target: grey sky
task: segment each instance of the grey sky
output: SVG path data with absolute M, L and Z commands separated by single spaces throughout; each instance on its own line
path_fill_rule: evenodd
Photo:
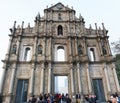
M 109 41 L 110 39 L 110 42 L 118 40 L 119 37 L 120 39 L 120 31 L 119 27 L 120 23 L 120 12 L 119 14 L 120 6 L 120 0 L 1 0 L 0 3 L 0 43 L 0 60 L 3 60 L 7 51 L 8 43 L 9 39 L 8 34 L 10 34 L 9 29 L 10 28 L 13 26 L 13 22 L 16 21 L 17 21 L 17 26 L 22 24 L 22 21 L 24 21 L 24 27 L 26 27 L 30 22 L 31 26 L 35 26 L 34 25 L 35 16 L 40 12 L 40 15 L 43 16 L 43 10 L 46 8 L 47 4 L 49 8 L 50 7 L 52 3 L 53 5 L 59 2 L 63 3 L 66 7 L 67 4 L 70 8 L 73 6 L 73 9 L 76 10 L 76 15 L 78 18 L 80 13 L 83 17 L 84 18 L 86 27 L 89 27 L 89 24 L 91 24 L 93 29 L 94 27 L 95 29 L 94 23 L 96 23 L 102 28 L 101 22 L 102 24 L 102 21 L 105 25 L 106 29 L 108 29 L 108 36 L 110 36 Z M 0 74 L 1 76 L 1 72 L 3 64 L 4 63 L 0 62 Z

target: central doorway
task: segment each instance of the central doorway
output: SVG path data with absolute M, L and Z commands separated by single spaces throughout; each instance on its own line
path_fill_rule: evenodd
M 93 79 L 93 82 L 94 92 L 97 97 L 97 99 L 101 101 L 102 102 L 106 101 L 105 100 L 104 90 L 103 86 L 102 79 Z
M 60 94 L 64 93 L 64 94 L 68 93 L 68 76 L 55 76 L 55 80 L 54 84 L 55 90 L 54 89 L 55 93 L 60 93 Z

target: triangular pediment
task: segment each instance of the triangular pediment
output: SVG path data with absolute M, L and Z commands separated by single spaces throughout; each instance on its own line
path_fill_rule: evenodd
M 60 2 L 46 9 L 49 10 L 54 10 L 52 11 L 61 10 L 73 10 L 71 9 L 67 6 L 65 6 L 61 3 Z

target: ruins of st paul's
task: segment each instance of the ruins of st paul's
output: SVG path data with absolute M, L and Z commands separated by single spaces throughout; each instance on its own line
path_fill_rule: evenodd
M 44 15 L 42 16 L 38 13 L 39 14 L 35 17 L 34 24 L 32 28 L 29 23 L 27 27 L 24 27 L 24 22 L 20 25 L 16 26 L 16 20 L 14 23 L 13 28 L 10 29 L 11 34 L 9 34 L 10 39 L 9 40 L 9 46 L 4 60 L 3 61 L 4 65 L 3 66 L 3 72 L 2 87 L 0 93 L 3 99 L 7 103 L 25 103 L 31 95 L 39 96 L 39 94 L 51 93 L 55 93 L 55 76 L 66 76 L 68 85 L 68 94 L 72 99 L 78 92 L 82 95 L 89 94 L 96 94 L 97 98 L 103 100 L 103 101 L 108 99 L 108 95 L 112 93 L 119 92 L 120 94 L 120 89 L 117 77 L 114 63 L 113 58 L 110 47 L 107 32 L 108 34 L 108 30 L 106 30 L 103 23 L 101 23 L 101 27 L 98 28 L 95 22 L 95 29 L 91 28 L 91 24 L 89 28 L 85 28 L 85 21 L 82 16 L 76 17 L 75 13 L 76 13 L 74 9 L 67 6 L 65 6 L 61 3 L 58 3 L 48 8 L 44 9 Z M 58 50 L 63 50 L 63 60 L 57 60 L 62 55 Z

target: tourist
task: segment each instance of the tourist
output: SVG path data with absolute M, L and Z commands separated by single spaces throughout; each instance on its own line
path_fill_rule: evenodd
M 65 102 L 67 103 L 71 103 L 71 99 L 70 99 L 68 94 L 66 94 Z
M 0 103 L 2 103 L 2 95 L 0 93 Z
M 113 103 L 118 103 L 117 99 L 115 94 L 112 94 L 110 97 L 110 101 Z
M 37 102 L 37 98 L 33 97 L 35 96 L 33 94 L 28 101 L 28 103 L 36 103 Z
M 77 95 L 76 93 L 76 103 L 80 103 L 81 97 L 82 96 L 78 93 Z
M 84 103 L 89 103 L 89 95 L 87 94 L 88 95 L 84 95 Z
M 117 102 L 120 103 L 120 98 L 117 93 L 116 91 L 115 94 L 115 95 L 117 99 Z
M 42 94 L 40 94 L 38 98 L 38 102 L 36 103 L 44 103 Z

